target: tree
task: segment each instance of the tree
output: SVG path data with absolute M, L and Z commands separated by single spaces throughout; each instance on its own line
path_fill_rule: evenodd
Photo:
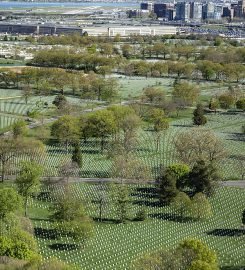
M 193 128 L 186 131 L 180 133 L 176 138 L 174 143 L 177 151 L 177 154 L 181 161 L 189 165 L 193 165 L 196 161 L 200 160 L 204 160 L 207 164 L 212 163 L 216 163 L 224 158 L 226 154 L 226 152 L 222 142 L 214 133 L 214 132 L 208 129 L 200 128 Z
M 242 215 L 242 224 L 245 225 L 245 210 L 244 208 Z
M 171 204 L 171 205 L 175 211 L 179 214 L 182 220 L 183 220 L 183 218 L 188 216 L 190 214 L 191 210 L 191 204 L 192 204 L 191 200 L 187 194 L 183 192 L 179 192 L 173 200 Z
M 220 105 L 221 108 L 224 109 L 229 109 L 234 103 L 234 99 L 232 95 L 228 94 L 223 94 L 218 97 Z
M 178 99 L 177 100 L 181 99 L 186 105 L 192 105 L 194 101 L 196 101 L 199 95 L 199 89 L 197 85 L 194 85 L 187 82 L 180 82 L 176 84 L 175 85 L 172 94 L 174 100 Z
M 107 110 L 101 110 L 90 114 L 88 117 L 86 124 L 83 129 L 87 129 L 87 133 L 92 137 L 96 137 L 101 138 L 101 148 L 102 152 L 104 150 L 105 138 L 115 133 L 116 129 L 116 125 L 115 118 L 112 111 Z
M 60 142 L 65 144 L 67 152 L 68 150 L 69 143 L 72 144 L 76 143 L 79 139 L 80 135 L 80 131 L 78 123 L 78 119 L 72 116 L 68 115 L 64 115 L 54 122 L 51 127 L 51 135 Z
M 131 205 L 131 201 L 129 195 L 129 191 L 128 186 L 124 184 L 120 184 L 116 185 L 117 184 L 112 184 L 111 187 L 112 199 L 115 206 L 116 213 L 118 217 L 118 221 L 121 223 L 126 223 L 127 219 L 129 219 L 129 213 Z
M 0 189 L 0 217 L 1 219 L 6 217 L 6 215 L 17 210 L 21 208 L 22 204 L 22 199 L 16 191 L 12 188 L 4 188 Z
M 93 234 L 93 224 L 90 218 L 86 215 L 84 207 L 80 200 L 74 197 L 69 189 L 68 185 L 66 190 L 63 196 L 58 197 L 55 203 L 51 208 L 52 213 L 51 219 L 57 222 L 55 229 L 62 235 L 68 235 L 72 237 L 75 241 L 80 243 L 83 247 L 86 242 Z
M 28 130 L 26 122 L 23 120 L 20 120 L 16 121 L 13 125 L 13 137 L 16 139 L 23 136 L 27 134 Z
M 164 102 L 165 98 L 165 94 L 163 90 L 159 88 L 155 87 L 148 87 L 144 90 L 143 94 L 143 98 L 142 96 L 143 101 L 152 103 L 153 104 L 159 104 Z
M 210 110 L 214 110 L 216 114 L 217 107 L 218 109 L 219 107 L 219 101 L 217 99 L 213 98 L 212 97 L 209 103 L 209 108 Z
M 177 189 L 179 189 L 180 190 L 185 188 L 188 184 L 187 185 L 189 173 L 190 172 L 190 168 L 187 164 L 177 163 L 176 163 L 169 166 L 168 169 L 169 170 L 174 173 L 175 176 L 177 180 L 176 185 Z
M 243 98 L 239 99 L 236 103 L 237 110 L 238 109 L 245 111 L 245 98 Z
M 206 165 L 204 161 L 202 160 L 198 160 L 200 161 L 197 161 L 189 175 L 189 185 L 193 190 L 194 194 L 201 192 L 209 196 L 213 194 L 214 190 L 215 187 L 219 178 L 216 171 L 215 167 L 211 164 Z
M 16 180 L 16 183 L 18 191 L 24 198 L 25 200 L 24 199 L 25 216 L 27 216 L 27 210 L 28 198 L 33 194 L 38 191 L 38 189 L 40 185 L 40 179 L 43 170 L 41 166 L 33 162 L 23 162 L 20 171 L 19 175 Z
M 207 219 L 212 216 L 212 209 L 211 205 L 208 200 L 206 196 L 202 193 L 196 193 L 193 197 L 191 203 L 191 217 L 198 220 L 203 219 Z
M 158 185 L 160 201 L 162 202 L 169 203 L 175 198 L 178 193 L 178 191 L 176 187 L 176 177 L 173 172 L 168 169 L 166 169 L 164 173 L 158 178 Z
M 141 255 L 137 260 L 133 261 L 130 269 L 135 270 L 151 270 L 155 269 L 170 270 L 219 270 L 217 259 L 217 256 L 215 252 L 210 249 L 206 244 L 201 241 L 197 239 L 186 239 L 179 243 L 179 244 L 175 249 L 167 250 L 163 250 L 157 251 L 147 254 Z
M 207 119 L 204 115 L 204 109 L 202 105 L 203 104 L 197 104 L 197 106 L 193 113 L 193 124 L 196 125 L 200 126 L 201 125 L 205 125 L 207 123 Z
M 74 146 L 74 148 L 72 156 L 72 161 L 78 164 L 79 168 L 83 167 L 82 166 L 82 155 L 79 143 L 76 143 Z
M 43 154 L 44 150 L 44 146 L 40 141 L 32 140 L 24 138 L 19 139 L 9 138 L 4 138 L 0 140 L 0 153 L 1 175 L 1 181 L 3 182 L 5 178 L 7 167 L 11 162 L 14 158 L 20 155 L 27 155 L 30 159 L 30 157 L 33 159 L 38 158 L 40 162 L 39 156 L 43 156 L 40 154 Z
M 56 96 L 53 102 L 53 103 L 57 108 L 58 109 L 60 110 L 67 106 L 68 102 L 65 96 L 61 94 L 60 94 Z
M 152 109 L 150 113 L 149 120 L 153 125 L 153 128 L 155 132 L 156 136 L 156 148 L 157 152 L 159 149 L 159 145 L 161 136 L 163 132 L 169 128 L 169 123 L 167 118 L 165 117 L 164 112 L 163 110 L 159 109 Z
M 22 90 L 24 98 L 25 98 L 25 102 L 27 105 L 29 97 L 32 95 L 32 87 L 31 89 L 30 85 L 25 85 L 27 86 L 24 86 Z
M 150 174 L 150 170 L 148 166 L 144 163 L 138 159 L 133 156 L 126 154 L 122 152 L 121 154 L 118 154 L 114 157 L 112 167 L 112 177 L 117 179 L 121 181 L 121 183 L 128 180 L 135 180 L 138 182 L 144 182 L 151 179 Z
M 215 252 L 216 251 L 211 250 L 205 243 L 200 240 L 196 239 L 186 239 L 181 242 L 177 248 L 178 249 L 183 253 L 187 251 L 192 252 L 191 267 L 190 269 L 195 269 L 197 270 L 197 268 L 191 268 L 198 264 L 201 264 L 206 263 L 210 267 L 209 269 L 213 270 L 217 270 L 219 269 L 218 265 L 217 256 Z

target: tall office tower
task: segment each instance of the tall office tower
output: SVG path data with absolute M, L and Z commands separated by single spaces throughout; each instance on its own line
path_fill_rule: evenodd
M 245 17 L 245 0 L 240 0 L 239 2 L 238 0 L 237 11 L 237 17 Z
M 142 4 L 141 2 L 140 9 L 143 10 L 149 10 L 150 12 L 153 11 L 153 3 L 151 2 L 143 2 Z
M 163 18 L 167 20 L 171 20 L 171 16 L 172 17 L 169 12 L 172 7 L 172 5 L 167 3 L 155 3 L 154 6 L 154 12 L 157 16 L 159 18 Z
M 186 2 L 177 2 L 176 7 L 176 20 L 188 21 L 190 18 L 190 3 Z
M 190 5 L 190 18 L 195 21 L 201 21 L 202 17 L 202 4 L 199 2 L 191 2 Z
M 209 2 L 203 5 L 203 19 L 214 19 L 215 8 L 215 4 L 213 2 Z

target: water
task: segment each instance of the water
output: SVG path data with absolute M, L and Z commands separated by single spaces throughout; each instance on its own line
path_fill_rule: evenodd
M 42 8 L 55 7 L 53 8 L 59 7 L 57 8 L 68 7 L 75 7 L 73 8 L 80 7 L 89 7 L 93 6 L 110 7 L 116 7 L 114 8 L 121 7 L 134 7 L 139 5 L 139 3 L 133 2 L 22 2 L 0 1 L 0 10 L 3 9 L 25 9 Z

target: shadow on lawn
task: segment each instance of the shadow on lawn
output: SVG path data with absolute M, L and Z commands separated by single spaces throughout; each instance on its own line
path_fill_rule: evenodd
M 39 227 L 35 227 L 37 228 L 34 228 L 34 233 L 37 238 L 44 239 L 55 240 L 59 238 L 59 236 L 56 230 L 54 229 L 44 229 Z
M 221 270 L 245 270 L 245 266 L 223 266 L 225 267 L 221 267 Z
M 101 222 L 107 224 L 117 224 L 120 222 L 116 219 L 108 218 L 102 218 L 100 221 L 99 217 L 93 217 L 93 220 L 96 222 Z
M 163 220 L 174 221 L 172 222 L 186 223 L 192 221 L 193 221 L 193 219 L 189 217 L 182 217 L 178 215 L 174 214 L 166 213 L 153 213 L 155 214 L 150 214 L 148 215 L 152 218 L 155 218 Z
M 83 170 L 82 172 L 81 170 L 80 177 L 91 178 L 89 177 L 94 178 L 108 178 L 108 173 L 106 172 L 101 171 L 87 170 Z
M 245 230 L 241 229 L 214 229 L 214 230 L 206 232 L 208 235 L 221 236 L 240 236 L 245 235 Z
M 67 250 L 74 250 L 78 248 L 78 245 L 74 244 L 66 244 L 60 243 L 57 243 L 49 245 L 49 248 L 53 250 L 62 250 L 60 251 Z

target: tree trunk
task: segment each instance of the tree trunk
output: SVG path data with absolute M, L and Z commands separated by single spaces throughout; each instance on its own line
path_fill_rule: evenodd
M 1 178 L 1 182 L 4 182 L 5 174 L 5 163 L 6 162 L 2 161 L 2 165 Z
M 27 206 L 28 200 L 28 196 L 26 196 L 25 201 L 25 217 L 27 217 Z

